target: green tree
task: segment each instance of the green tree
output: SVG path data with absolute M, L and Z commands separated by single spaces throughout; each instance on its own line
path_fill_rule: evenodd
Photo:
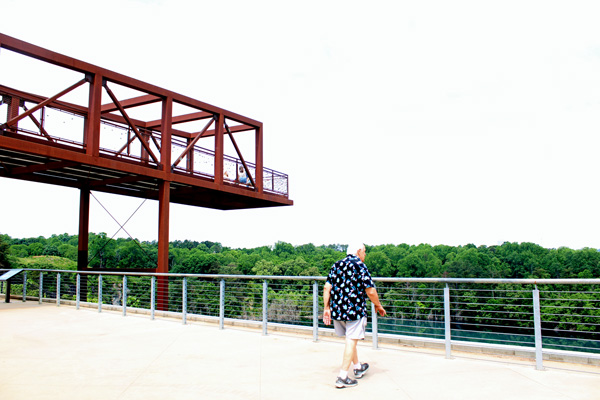
M 275 245 L 273 250 L 273 254 L 280 258 L 285 259 L 287 259 L 295 255 L 295 251 L 294 246 L 288 243 L 279 241 Z
M 4 235 L 0 235 L 0 268 L 10 268 L 11 266 L 9 259 L 10 246 L 9 245 L 8 240 L 5 239 Z
M 383 251 L 379 250 L 368 252 L 365 258 L 365 263 L 368 267 L 370 273 L 373 276 L 391 277 L 395 275 L 395 271 L 391 261 L 387 255 Z
M 35 256 L 42 255 L 44 248 L 44 244 L 43 244 L 39 242 L 35 242 L 28 245 L 28 254 L 31 256 Z
M 272 276 L 281 275 L 281 270 L 280 266 L 275 264 L 271 261 L 259 260 L 256 264 L 252 269 L 252 273 L 255 275 L 261 275 Z

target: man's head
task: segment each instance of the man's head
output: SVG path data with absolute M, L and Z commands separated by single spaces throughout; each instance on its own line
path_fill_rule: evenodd
M 354 255 L 358 256 L 364 263 L 366 252 L 365 245 L 361 242 L 350 242 L 347 249 L 347 254 L 350 255 Z

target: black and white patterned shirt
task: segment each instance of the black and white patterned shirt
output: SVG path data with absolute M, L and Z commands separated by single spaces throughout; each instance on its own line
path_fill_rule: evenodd
M 354 321 L 367 316 L 366 301 L 366 289 L 374 286 L 371 276 L 365 264 L 356 255 L 349 255 L 345 258 L 337 262 L 332 266 L 326 281 L 332 286 L 330 298 L 331 316 L 332 320 L 349 321 Z

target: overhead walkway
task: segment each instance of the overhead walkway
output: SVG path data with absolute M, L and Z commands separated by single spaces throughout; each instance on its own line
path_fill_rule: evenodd
M 554 400 L 597 399 L 600 392 L 600 367 L 576 365 L 577 372 L 569 371 L 570 364 L 545 362 L 546 371 L 536 371 L 531 362 L 512 358 L 467 358 L 456 352 L 453 359 L 446 359 L 442 351 L 390 346 L 374 351 L 368 342 L 359 347 L 360 359 L 371 363 L 372 368 L 356 387 L 340 390 L 334 388 L 333 383 L 340 364 L 343 346 L 340 341 L 328 338 L 313 343 L 312 336 L 272 333 L 264 337 L 260 330 L 226 327 L 220 331 L 218 325 L 193 322 L 183 326 L 180 320 L 162 319 L 151 320 L 144 316 L 130 315 L 124 318 L 120 312 L 98 312 L 92 309 L 14 301 L 0 304 L 0 398 L 13 400 L 28 399 L 120 399 L 309 399 L 314 400 L 327 398 L 362 399 L 369 396 L 380 399 L 415 400 L 438 399 L 533 399 Z

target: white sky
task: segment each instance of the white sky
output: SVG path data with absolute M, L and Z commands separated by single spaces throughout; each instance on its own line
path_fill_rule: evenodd
M 356 237 L 371 245 L 390 243 L 466 245 L 532 241 L 546 247 L 600 247 L 599 173 L 600 109 L 600 4 L 596 1 L 371 1 L 144 1 L 127 0 L 79 1 L 1 0 L 2 33 L 198 99 L 264 122 L 265 166 L 289 174 L 291 207 L 259 210 L 219 211 L 171 204 L 170 240 L 212 240 L 234 248 L 271 245 L 280 240 L 296 245 L 346 243 Z M 13 237 L 48 236 L 54 233 L 77 234 L 78 190 L 0 178 L 0 231 Z M 157 202 L 147 201 L 125 227 L 132 236 L 144 240 L 157 240 Z M 139 205 L 141 200 L 96 193 L 97 198 L 123 223 Z M 91 231 L 113 235 L 119 228 L 92 198 Z M 0 84 L 5 84 L 1 72 L 4 53 L 0 53 Z M 28 79 L 28 71 L 20 71 L 18 78 Z

